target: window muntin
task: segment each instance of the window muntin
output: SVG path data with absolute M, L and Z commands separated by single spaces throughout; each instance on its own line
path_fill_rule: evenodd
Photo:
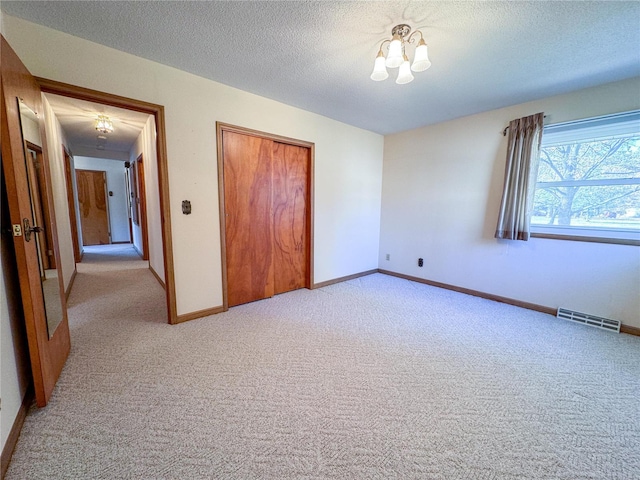
M 544 130 L 541 148 L 540 159 L 531 223 L 533 233 L 640 240 L 640 110 L 620 114 L 548 126 Z

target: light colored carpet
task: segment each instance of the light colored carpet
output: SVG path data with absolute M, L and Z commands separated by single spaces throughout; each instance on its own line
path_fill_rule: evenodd
M 300 479 L 640 479 L 640 338 L 615 334 L 565 322 L 543 314 L 377 274 L 313 291 L 301 290 L 235 308 L 226 313 L 174 326 L 165 325 L 164 294 L 144 262 L 124 259 L 124 249 L 109 259 L 86 253 L 70 301 L 72 352 L 48 407 L 29 411 L 7 479 L 135 478 L 156 479 Z

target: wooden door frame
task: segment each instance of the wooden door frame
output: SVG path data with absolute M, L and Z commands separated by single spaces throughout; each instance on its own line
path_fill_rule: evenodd
M 44 170 L 43 149 L 37 145 L 25 140 L 25 148 L 26 152 L 31 151 L 35 153 L 35 158 L 27 153 L 27 158 L 29 161 L 33 160 L 36 164 L 30 164 L 27 168 L 33 178 L 29 180 L 35 184 L 30 185 L 32 202 L 35 208 L 34 219 L 37 225 L 43 228 L 42 236 L 39 238 L 39 242 L 42 272 L 43 280 L 45 275 L 44 271 L 48 269 L 56 269 L 54 250 L 51 228 L 50 211 L 51 206 L 48 201 L 47 187 Z
M 64 96 L 136 111 L 148 114 L 154 117 L 156 125 L 156 151 L 158 174 L 160 212 L 162 231 L 166 299 L 169 325 L 179 323 L 177 312 L 171 225 L 167 154 L 166 141 L 166 127 L 164 107 L 160 105 L 89 89 L 39 77 L 35 77 L 42 92 Z
M 149 248 L 146 203 L 146 191 L 143 158 L 142 152 L 135 161 L 136 180 L 137 182 L 136 189 L 138 204 L 135 208 L 139 208 L 138 217 L 142 240 L 142 260 L 149 260 Z
M 314 143 L 251 129 L 221 122 L 216 122 L 217 157 L 218 167 L 219 218 L 220 224 L 221 263 L 222 271 L 223 303 L 223 311 L 229 311 L 228 298 L 228 284 L 226 254 L 226 230 L 224 174 L 223 131 L 262 138 L 285 144 L 297 146 L 309 149 L 308 182 L 308 191 L 309 205 L 306 225 L 308 258 L 306 288 L 312 289 L 314 284 L 314 234 L 314 179 L 315 147 Z
M 110 216 L 109 201 L 107 179 L 107 172 L 104 170 L 102 170 L 79 168 L 78 169 L 74 168 L 76 176 L 76 184 L 79 185 L 78 178 L 78 172 L 84 172 L 97 173 L 101 174 L 103 184 L 104 196 L 105 200 L 106 222 L 107 226 L 108 246 L 112 243 Z M 85 231 L 83 231 L 83 246 L 91 246 L 84 243 L 85 237 Z M 82 214 L 81 217 L 81 230 L 83 230 L 82 219 Z M 105 245 L 103 244 L 90 244 L 93 245 Z M 80 203 L 80 199 L 78 196 L 78 203 Z M 95 183 L 93 185 L 95 188 Z
M 51 269 L 57 269 L 57 264 L 54 252 L 55 251 L 51 229 L 51 213 L 53 210 L 53 206 L 49 200 L 50 196 L 46 190 L 50 188 L 47 183 L 45 171 L 43 148 L 33 144 L 31 142 L 27 142 L 27 147 L 36 152 L 36 162 L 40 162 L 40 168 L 36 168 L 36 174 L 43 204 L 42 204 L 45 225 L 43 226 L 45 229 L 47 257 L 49 261 L 49 265 Z
M 74 254 L 75 263 L 80 263 L 82 258 L 79 242 L 77 219 L 77 212 L 74 194 L 73 183 L 71 171 L 71 166 L 72 156 L 64 145 L 62 147 L 64 162 L 65 179 L 67 194 L 67 200 L 69 212 L 69 216 Z
M 127 202 L 128 219 L 129 233 L 129 243 L 133 243 L 134 239 L 133 234 L 133 229 L 132 214 L 133 216 L 131 197 L 132 193 L 131 186 L 131 162 L 127 161 L 124 163 L 125 169 L 125 194 Z

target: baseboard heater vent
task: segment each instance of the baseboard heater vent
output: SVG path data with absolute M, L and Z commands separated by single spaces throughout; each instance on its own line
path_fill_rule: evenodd
M 557 318 L 565 319 L 571 321 L 602 329 L 619 333 L 620 331 L 621 321 L 613 320 L 592 315 L 561 308 L 558 308 L 557 314 Z

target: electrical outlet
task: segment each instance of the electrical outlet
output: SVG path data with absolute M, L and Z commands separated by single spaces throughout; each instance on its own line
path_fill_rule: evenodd
M 386 254 L 386 260 L 389 261 L 390 259 L 390 254 Z
M 423 267 L 424 266 L 424 262 L 423 258 L 419 258 L 418 261 L 418 265 L 419 267 Z

